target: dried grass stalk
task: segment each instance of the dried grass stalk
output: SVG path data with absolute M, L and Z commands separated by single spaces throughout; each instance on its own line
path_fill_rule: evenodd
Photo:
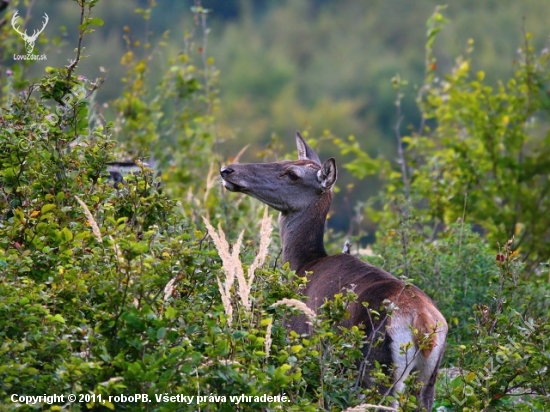
M 233 253 L 230 252 L 228 243 L 224 233 L 220 226 L 218 226 L 219 232 L 214 229 L 207 218 L 203 217 L 203 220 L 207 228 L 209 234 L 215 245 L 222 262 L 223 268 L 226 274 L 226 278 L 224 283 L 217 277 L 218 287 L 222 298 L 222 302 L 229 322 L 231 322 L 233 310 L 231 303 L 231 290 L 236 276 L 235 259 L 235 254 L 238 260 L 238 255 L 242 241 L 243 232 L 242 231 L 234 247 Z M 240 262 L 236 266 L 240 267 L 241 272 L 243 270 Z
M 232 163 L 236 164 L 239 163 L 240 158 L 246 151 L 250 146 L 250 144 L 247 145 L 243 147 L 232 161 Z
M 269 245 L 271 241 L 271 235 L 272 229 L 271 218 L 268 212 L 268 207 L 265 205 L 263 217 L 261 222 L 260 235 L 260 244 L 258 252 L 252 264 L 248 269 L 248 288 L 250 291 L 255 275 L 255 270 L 263 265 L 267 256 L 268 250 Z
M 114 251 L 118 261 L 120 262 L 118 263 L 124 263 L 124 258 L 118 246 L 118 244 L 116 244 L 112 236 L 109 235 L 108 237 L 111 242 L 112 242 Z
M 247 312 L 250 312 L 251 307 L 250 296 L 250 290 L 247 286 L 247 282 L 244 273 L 242 264 L 239 257 L 240 249 L 241 248 L 244 231 L 242 231 L 239 236 L 236 243 L 233 247 L 232 260 L 232 267 L 234 274 L 234 278 L 236 278 L 238 283 L 238 293 L 245 308 Z
M 267 359 L 270 355 L 270 350 L 272 343 L 272 337 L 271 332 L 272 334 L 273 321 L 271 317 L 267 326 L 266 332 L 265 343 L 265 349 L 266 357 Z
M 166 285 L 164 289 L 164 303 L 167 303 L 169 299 L 170 298 L 171 298 L 175 289 L 175 284 L 177 280 L 177 277 L 175 277 L 171 279 L 170 280 Z
M 75 196 L 75 198 L 79 204 L 80 204 L 83 209 L 92 230 L 98 242 L 102 243 L 102 236 L 98 225 L 86 204 L 77 196 Z
M 217 281 L 219 290 L 221 295 L 222 303 L 227 317 L 227 321 L 230 323 L 232 322 L 233 310 L 231 302 L 231 298 L 230 294 L 226 293 L 225 287 L 224 286 L 218 277 L 217 276 Z
M 308 317 L 310 321 L 314 321 L 316 318 L 316 313 L 305 304 L 305 303 L 295 299 L 290 299 L 284 298 L 272 304 L 272 308 L 273 307 L 284 305 L 298 310 L 304 314 Z
M 244 272 L 242 263 L 239 257 L 243 239 L 244 231 L 241 232 L 231 251 L 224 232 L 219 224 L 217 232 L 213 227 L 207 218 L 203 217 L 204 222 L 221 259 L 223 267 L 226 277 L 224 283 L 218 278 L 218 285 L 224 306 L 225 311 L 229 318 L 232 313 L 231 302 L 231 290 L 236 278 L 237 282 L 237 292 L 242 303 L 246 311 L 250 314 L 251 308 L 251 304 L 250 293 L 254 279 L 254 271 L 264 263 L 267 255 L 269 245 L 271 240 L 270 236 L 272 230 L 271 221 L 266 206 L 261 223 L 260 234 L 260 247 L 258 253 L 248 271 L 248 281 Z
M 219 174 L 215 173 L 216 169 L 214 163 L 211 163 L 209 169 L 206 179 L 206 185 L 204 194 L 203 199 L 203 204 L 206 204 L 207 199 L 210 191 L 218 181 L 218 175 Z

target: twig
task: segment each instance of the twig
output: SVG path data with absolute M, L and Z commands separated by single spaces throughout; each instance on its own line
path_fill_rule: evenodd
M 76 57 L 67 68 L 67 82 L 70 82 L 72 73 L 76 67 L 79 62 L 82 48 L 82 42 L 84 35 L 85 28 L 79 28 L 79 37 L 77 49 L 76 53 Z M 84 0 L 81 0 L 77 3 L 81 6 L 80 27 L 81 27 L 84 21 L 85 8 L 85 4 Z
M 400 130 L 401 124 L 404 118 L 402 111 L 401 103 L 402 95 L 400 91 L 401 83 L 400 85 L 400 80 L 397 80 L 397 96 L 395 104 L 396 105 L 398 118 L 394 129 L 397 141 L 398 162 L 399 162 L 401 170 L 405 197 L 407 201 L 410 200 L 410 184 L 407 169 L 407 165 L 403 148 L 402 136 Z
M 461 249 L 463 237 L 463 231 L 465 224 L 465 216 L 467 203 L 468 195 L 468 189 L 465 194 L 463 209 L 463 213 L 462 215 L 460 231 L 459 237 L 459 241 L 458 256 L 460 260 L 461 253 Z

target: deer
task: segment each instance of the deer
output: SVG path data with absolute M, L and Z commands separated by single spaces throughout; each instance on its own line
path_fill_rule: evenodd
M 49 20 L 48 14 L 44 13 L 44 20 L 42 28 L 39 30 L 34 30 L 31 36 L 27 35 L 26 29 L 23 33 L 17 25 L 16 27 L 16 22 L 18 15 L 17 9 L 12 17 L 11 23 L 14 29 L 22 38 L 25 42 L 25 46 L 27 54 L 31 54 L 34 48 L 37 39 L 39 34 L 44 30 Z
M 349 253 L 345 253 L 329 256 L 324 247 L 325 224 L 333 196 L 333 190 L 337 177 L 336 161 L 331 157 L 323 163 L 298 131 L 296 137 L 298 160 L 266 163 L 232 164 L 221 167 L 220 172 L 223 186 L 229 191 L 243 193 L 259 200 L 279 212 L 279 229 L 282 246 L 282 259 L 299 276 L 308 278 L 304 293 L 306 305 L 316 313 L 324 302 L 333 298 L 337 294 L 352 290 L 357 296 L 356 302 L 348 306 L 349 317 L 340 324 L 344 327 L 360 326 L 364 328 L 367 339 L 362 349 L 363 356 L 371 358 L 360 363 L 364 369 L 361 385 L 370 386 L 377 384 L 370 379 L 367 372 L 377 360 L 389 377 L 392 386 L 384 386 L 385 394 L 395 395 L 405 389 L 404 381 L 413 371 L 421 385 L 417 398 L 420 402 L 419 408 L 432 409 L 439 366 L 445 350 L 448 327 L 446 320 L 429 297 L 417 287 L 395 277 L 384 270 L 367 263 Z M 311 334 L 311 325 L 305 317 L 296 316 L 290 323 L 290 328 L 301 334 Z M 379 312 L 380 316 L 374 316 L 369 307 Z

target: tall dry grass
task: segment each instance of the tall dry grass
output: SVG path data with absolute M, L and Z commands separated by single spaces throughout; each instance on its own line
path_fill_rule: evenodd
M 92 231 L 99 243 L 102 243 L 102 236 L 98 225 L 89 209 L 85 203 L 77 196 L 75 196 L 75 198 L 79 204 L 80 204 L 83 209 L 84 213 L 87 218 L 89 224 L 92 229 Z
M 251 313 L 252 303 L 250 294 L 255 276 L 255 271 L 265 263 L 271 238 L 272 227 L 271 220 L 266 206 L 264 210 L 263 218 L 260 223 L 260 244 L 259 249 L 253 262 L 248 269 L 246 277 L 239 255 L 242 244 L 244 231 L 240 233 L 236 242 L 231 249 L 220 224 L 217 231 L 206 217 L 202 217 L 204 222 L 221 259 L 225 278 L 223 281 L 217 276 L 217 282 L 225 312 L 229 322 L 231 322 L 233 317 L 232 290 L 236 279 L 237 281 L 237 293 L 247 313 Z
M 285 298 L 273 303 L 272 307 L 282 306 L 283 305 L 297 310 L 303 313 L 309 320 L 311 322 L 315 321 L 316 317 L 316 313 L 311 309 L 303 302 L 296 299 L 289 299 Z

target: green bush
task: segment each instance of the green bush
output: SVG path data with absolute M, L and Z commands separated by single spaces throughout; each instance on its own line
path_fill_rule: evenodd
M 303 280 L 284 267 L 276 267 L 268 245 L 270 223 L 265 213 L 259 237 L 256 223 L 263 209 L 249 198 L 228 201 L 214 186 L 214 124 L 217 72 L 210 58 L 190 53 L 207 12 L 199 7 L 193 9 L 200 24 L 186 36 L 183 54 L 172 61 L 157 90 L 148 83 L 147 58 L 131 44 L 121 63 L 127 68 L 126 90 L 114 103 L 113 123 L 104 121 L 93 104 L 93 95 L 103 82 L 78 76 L 82 50 L 78 38 L 75 62 L 64 68 L 49 67 L 42 79 L 26 79 L 26 62 L 14 64 L 2 87 L 0 127 L 0 388 L 1 410 L 100 410 L 339 411 L 359 403 L 384 404 L 392 399 L 376 390 L 358 387 L 358 366 L 365 337 L 361 328 L 344 329 L 336 326 L 346 315 L 346 307 L 355 297 L 353 293 L 335 296 L 312 321 L 313 336 L 300 336 L 285 329 L 285 321 L 302 307 L 295 300 Z M 498 255 L 463 222 L 427 233 L 426 224 L 414 202 L 407 201 L 407 214 L 386 212 L 376 249 L 383 257 L 371 257 L 384 268 L 415 281 L 433 297 L 452 324 L 448 362 L 460 369 L 457 377 L 439 384 L 437 404 L 450 408 L 468 407 L 474 409 L 531 403 L 542 411 L 548 390 L 544 375 L 548 367 L 548 288 L 541 275 L 522 271 L 510 244 Z M 155 172 L 138 160 L 139 170 L 117 188 L 109 181 L 105 166 L 123 151 L 138 156 L 155 155 L 160 166 L 161 186 Z M 102 20 L 91 16 L 97 1 L 76 0 L 82 12 L 79 37 L 85 39 Z M 492 354 L 511 360 L 478 386 L 474 372 L 482 369 Z M 351 171 L 364 173 L 360 161 L 369 159 L 358 146 L 340 141 L 341 148 L 361 160 L 347 166 Z M 23 405 L 14 396 L 66 395 L 64 399 L 52 404 L 46 398 L 33 405 Z M 398 397 L 403 410 L 413 410 L 416 406 L 413 388 Z M 228 238 L 238 240 L 230 247 L 223 233 L 204 224 L 201 218 L 223 226 Z M 386 189 L 392 205 L 398 204 L 397 184 Z M 386 161 L 368 163 L 367 172 L 388 166 Z M 82 402 L 69 402 L 67 394 L 82 395 Z M 383 381 L 382 369 L 374 368 L 373 375 Z M 505 347 L 512 338 L 517 344 L 512 352 Z M 126 398 L 142 393 L 140 403 Z M 512 401 L 516 390 L 529 391 Z M 159 144 L 169 153 L 154 152 Z M 416 181 L 423 182 L 419 166 Z M 426 241 L 435 232 L 437 241 Z M 140 11 L 148 19 L 150 9 Z M 482 360 L 476 350 L 488 355 Z
M 497 264 L 499 271 L 499 286 L 488 291 L 493 302 L 477 303 L 473 315 L 471 329 L 474 334 L 467 345 L 458 345 L 459 354 L 453 378 L 448 377 L 441 383 L 447 396 L 439 403 L 457 409 L 461 407 L 468 410 L 544 411 L 548 404 L 548 383 L 545 377 L 550 363 L 548 352 L 550 325 L 548 321 L 548 303 L 549 289 L 546 280 L 538 281 L 535 285 L 525 283 L 521 278 L 523 266 L 515 257 L 516 253 L 512 251 L 512 241 L 508 241 L 497 256 Z M 534 301 L 539 297 L 545 297 L 547 301 L 539 302 Z M 539 306 L 539 310 L 534 310 L 532 303 Z
M 548 384 L 541 377 L 548 369 L 548 338 L 550 303 L 547 260 L 550 256 L 545 239 L 548 234 L 547 191 L 549 166 L 546 155 L 548 143 L 547 50 L 535 57 L 528 35 L 513 79 L 495 88 L 483 84 L 483 73 L 479 72 L 474 80 L 469 80 L 469 60 L 459 57 L 452 73 L 440 78 L 435 74 L 436 61 L 432 53 L 433 43 L 445 20 L 438 9 L 428 22 L 426 83 L 420 88 L 417 100 L 423 119 L 416 133 L 402 137 L 397 126 L 399 170 L 392 170 L 387 162 L 372 159 L 353 142 L 335 141 L 343 151 L 354 150 L 358 158 L 346 167 L 359 178 L 380 172 L 386 183 L 379 199 L 383 206 L 381 211 L 374 209 L 372 201 L 366 209 L 380 224 L 374 249 L 376 255 L 369 260 L 395 274 L 411 280 L 432 297 L 451 325 L 445 362 L 448 367 L 440 384 L 438 405 L 450 410 L 543 410 L 548 403 Z M 397 75 L 394 79 L 398 111 L 406 83 Z
M 427 201 L 426 213 L 431 220 L 444 225 L 462 219 L 472 225 L 478 225 L 486 232 L 488 241 L 492 244 L 514 237 L 513 249 L 519 251 L 522 257 L 535 265 L 550 259 L 550 249 L 545 239 L 549 237 L 548 191 L 550 187 L 548 176 L 550 170 L 549 93 L 548 49 L 544 49 L 538 56 L 529 42 L 531 34 L 525 33 L 525 42 L 514 65 L 515 73 L 510 79 L 493 86 L 484 82 L 485 74 L 481 70 L 472 77 L 469 58 L 459 56 L 451 74 L 439 78 L 434 70 L 436 63 L 430 48 L 443 18 L 436 12 L 428 43 L 426 80 L 419 93 L 418 100 L 424 119 L 418 133 L 402 139 L 407 145 L 407 153 L 404 160 L 412 170 L 405 183 L 416 197 Z M 474 42 L 470 39 L 466 53 L 471 52 Z

